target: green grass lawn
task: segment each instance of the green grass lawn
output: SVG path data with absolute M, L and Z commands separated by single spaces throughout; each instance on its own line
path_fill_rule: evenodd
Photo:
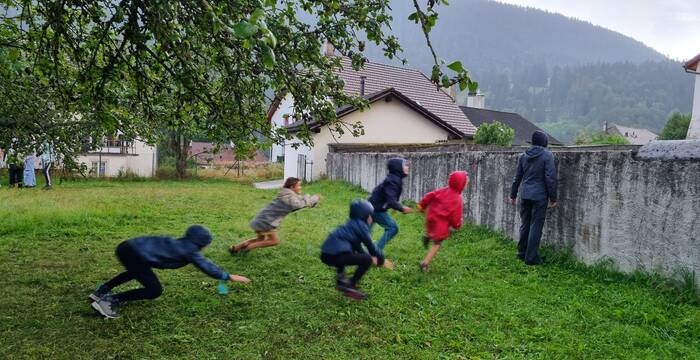
M 366 193 L 342 184 L 327 181 L 304 187 L 305 192 L 321 193 L 325 200 L 316 208 L 293 213 L 283 222 L 280 246 L 237 257 L 228 256 L 227 246 L 252 235 L 247 225 L 258 209 L 274 197 L 275 191 L 259 191 L 249 186 L 223 181 L 183 182 L 105 182 L 65 183 L 52 191 L 0 189 L 0 358 L 104 358 L 381 359 L 555 358 L 700 358 L 700 307 L 680 300 L 678 293 L 644 277 L 623 276 L 598 268 L 587 268 L 558 253 L 547 251 L 548 264 L 530 268 L 515 260 L 515 246 L 498 234 L 473 226 L 466 226 L 444 245 L 427 274 L 419 273 L 417 264 L 424 254 L 421 242 L 422 214 L 395 215 L 402 230 L 387 248 L 387 256 L 397 263 L 394 271 L 371 269 L 362 284 L 370 299 L 360 303 L 340 296 L 332 287 L 333 272 L 319 261 L 319 247 L 328 232 L 346 219 L 349 200 L 366 197 Z M 213 231 L 214 241 L 204 254 L 229 271 L 251 277 L 251 285 L 232 284 L 228 297 L 217 295 L 216 282 L 190 266 L 179 270 L 157 271 L 166 291 L 155 301 L 129 303 L 121 308 L 121 319 L 105 320 L 92 313 L 87 296 L 96 285 L 123 270 L 114 255 L 114 247 L 124 239 L 145 234 L 182 234 L 189 224 L 202 223 Z

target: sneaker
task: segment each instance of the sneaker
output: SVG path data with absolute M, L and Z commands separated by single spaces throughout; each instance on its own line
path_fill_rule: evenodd
M 430 239 L 428 236 L 423 236 L 423 238 L 422 240 L 424 248 L 427 249 L 429 245 Z
M 231 245 L 228 250 L 231 255 L 235 255 L 239 253 L 240 251 L 241 250 L 237 248 L 236 245 Z
M 344 296 L 349 297 L 356 300 L 362 300 L 366 299 L 366 294 L 365 294 L 359 290 L 356 286 L 350 285 L 351 286 L 339 288 L 339 292 L 340 290 Z
M 346 288 L 351 288 L 352 286 L 350 282 L 345 276 L 344 274 L 337 274 L 336 277 L 336 288 L 339 290 Z
M 109 295 L 110 291 L 104 284 L 100 284 L 93 293 L 92 293 L 88 296 L 90 300 L 97 301 Z
M 107 318 L 114 319 L 119 317 L 117 310 L 118 302 L 108 297 L 106 297 L 94 302 L 91 305 L 92 308 L 103 316 Z
M 541 265 L 543 262 L 544 261 L 540 258 L 538 258 L 533 261 L 527 261 L 526 259 L 525 264 L 528 265 L 534 266 L 538 265 Z
M 429 272 L 428 271 L 428 264 L 422 263 L 423 262 L 419 263 L 420 270 L 425 273 Z

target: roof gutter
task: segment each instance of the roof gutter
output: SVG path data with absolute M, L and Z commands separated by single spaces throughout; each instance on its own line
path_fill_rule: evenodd
M 700 71 L 694 70 L 684 67 L 685 72 L 688 73 L 698 75 L 700 75 Z

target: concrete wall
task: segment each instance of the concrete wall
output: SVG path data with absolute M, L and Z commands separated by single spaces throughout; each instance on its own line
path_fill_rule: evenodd
M 655 160 L 645 161 L 636 160 L 632 150 L 581 151 L 560 150 L 554 152 L 558 163 L 559 185 L 559 208 L 549 210 L 542 242 L 564 249 L 571 249 L 575 256 L 587 263 L 593 263 L 604 258 L 612 258 L 622 271 L 629 271 L 639 268 L 649 271 L 658 270 L 667 275 L 672 275 L 677 269 L 684 268 L 700 273 L 700 160 L 670 161 Z M 465 147 L 462 152 L 438 153 L 406 153 L 402 155 L 410 161 L 411 174 L 405 181 L 404 199 L 419 200 L 422 195 L 435 188 L 445 186 L 448 174 L 455 170 L 467 170 L 470 175 L 470 183 L 464 194 L 464 215 L 467 220 L 499 230 L 516 239 L 520 223 L 516 208 L 507 202 L 510 186 L 520 150 L 477 151 L 475 147 Z M 331 179 L 344 180 L 361 186 L 369 192 L 385 175 L 385 161 L 397 154 L 385 153 L 330 153 L 328 159 L 328 172 Z
M 688 130 L 687 139 L 700 139 L 700 75 L 695 75 L 695 80 L 694 97 L 692 113 L 691 118 L 691 122 Z
M 354 137 L 349 129 L 344 135 L 332 134 L 327 127 L 321 128 L 320 133 L 313 134 L 314 148 L 303 146 L 296 150 L 289 145 L 285 146 L 285 178 L 291 176 L 297 176 L 297 158 L 300 153 L 308 156 L 308 161 L 313 161 L 313 166 L 308 166 L 307 173 L 313 173 L 311 180 L 315 180 L 326 173 L 326 156 L 329 150 L 328 145 L 338 143 L 348 144 L 357 143 L 421 143 L 432 144 L 439 140 L 447 141 L 449 133 L 399 101 L 395 100 L 390 102 L 378 101 L 372 104 L 370 108 L 362 112 L 356 111 L 343 117 L 342 121 L 350 126 L 358 122 L 362 122 L 364 129 L 364 136 Z

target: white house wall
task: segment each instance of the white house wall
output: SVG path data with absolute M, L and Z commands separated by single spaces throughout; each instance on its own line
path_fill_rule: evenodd
M 154 175 L 157 164 L 156 153 L 156 148 L 140 141 L 134 141 L 133 154 L 104 154 L 90 153 L 81 155 L 77 158 L 77 162 L 85 164 L 89 171 L 92 167 L 93 162 L 97 163 L 101 160 L 105 165 L 105 171 L 102 175 L 108 177 L 114 177 L 119 175 L 120 171 L 123 173 L 128 170 L 142 177 L 150 177 Z
M 696 80 L 695 82 L 694 97 L 692 115 L 690 125 L 688 130 L 687 139 L 700 139 L 700 75 L 695 75 Z
M 297 165 L 298 153 L 306 154 L 308 161 L 314 161 L 307 168 L 307 180 L 317 180 L 326 173 L 326 157 L 328 153 L 328 144 L 335 143 L 365 143 L 379 144 L 386 143 L 399 144 L 434 143 L 439 140 L 448 140 L 449 133 L 445 130 L 413 110 L 395 98 L 391 103 L 380 100 L 372 104 L 370 108 L 363 112 L 357 111 L 343 117 L 342 121 L 348 124 L 353 124 L 359 121 L 363 122 L 365 134 L 359 137 L 353 137 L 349 131 L 342 135 L 332 134 L 327 127 L 323 127 L 319 133 L 314 135 L 314 148 L 302 147 L 298 150 L 290 150 L 291 146 L 286 146 L 285 161 L 285 178 L 291 176 L 297 177 L 298 172 Z M 314 177 L 309 179 L 309 173 Z
M 291 115 L 295 111 L 293 110 L 294 102 L 293 97 L 288 93 L 280 103 L 277 109 L 270 120 L 275 128 L 284 127 L 284 119 L 283 115 L 287 114 Z M 273 144 L 272 148 L 271 157 L 270 161 L 276 162 L 278 157 L 284 157 L 285 151 L 285 146 L 283 145 Z

